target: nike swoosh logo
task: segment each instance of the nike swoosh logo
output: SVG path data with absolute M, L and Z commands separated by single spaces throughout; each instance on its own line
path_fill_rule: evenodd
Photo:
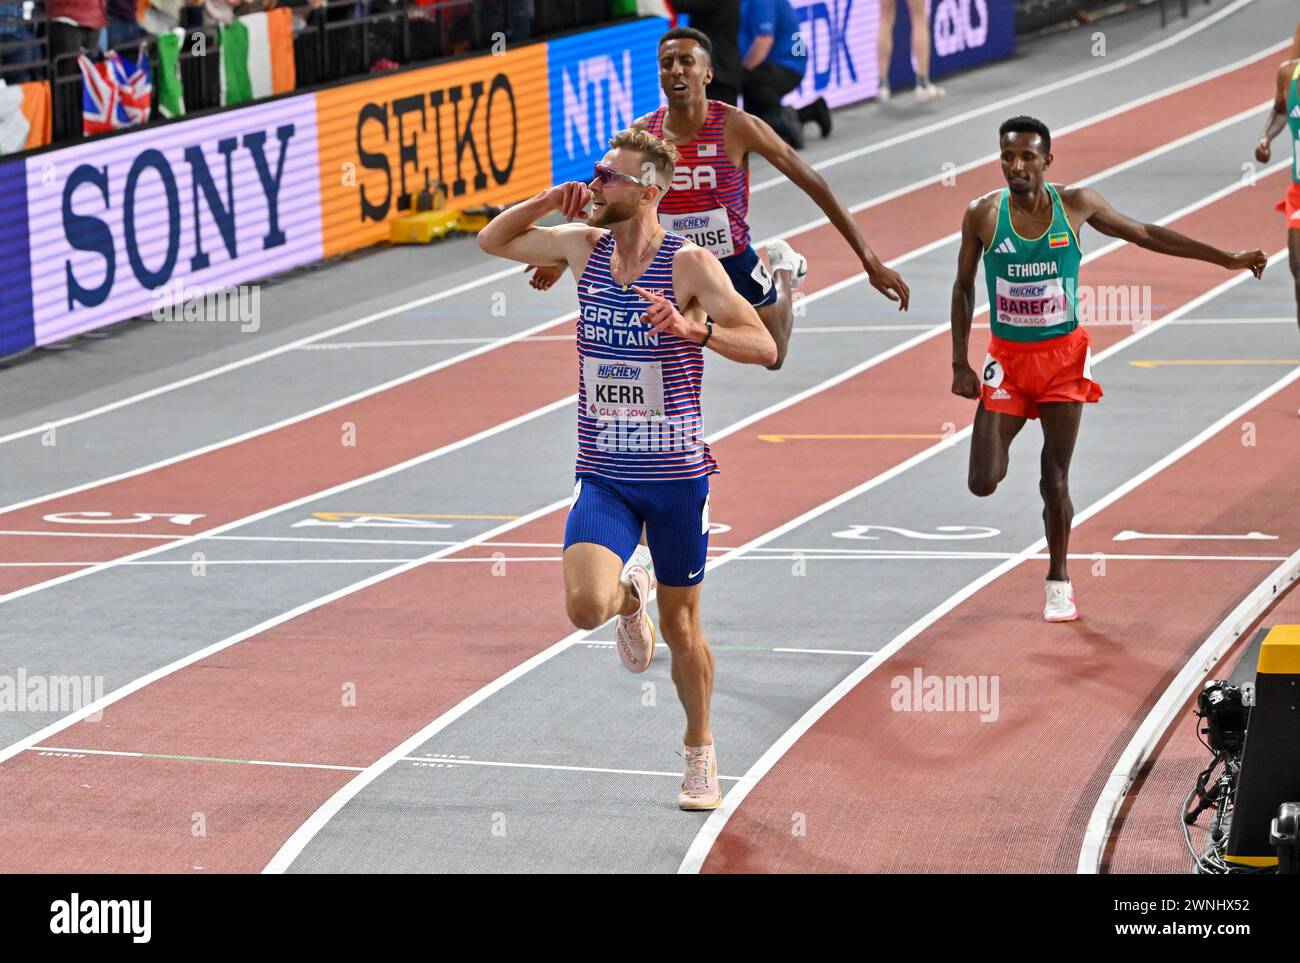
M 587 290 L 588 295 L 595 295 L 613 289 L 609 286 L 589 286 Z
M 688 578 L 694 578 L 703 572 L 705 567 L 701 567 L 698 571 L 692 572 L 688 574 Z

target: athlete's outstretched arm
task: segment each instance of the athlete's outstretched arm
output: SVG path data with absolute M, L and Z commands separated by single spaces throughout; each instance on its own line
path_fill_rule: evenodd
M 809 165 L 762 120 L 749 114 L 738 112 L 732 114 L 731 122 L 740 125 L 739 140 L 742 145 L 763 157 L 807 194 L 819 207 L 857 255 L 873 287 L 890 299 L 899 302 L 901 311 L 908 308 L 910 293 L 908 287 L 899 274 L 883 264 L 867 243 L 852 217 L 819 174 Z
M 591 197 L 589 187 L 577 182 L 569 182 L 546 190 L 528 200 L 512 206 L 493 219 L 477 235 L 478 244 L 484 252 L 534 265 L 571 265 L 575 260 L 586 256 L 590 249 L 585 240 L 593 230 L 584 224 L 537 228 L 534 222 L 558 209 L 570 220 L 580 217 Z
M 776 344 L 753 307 L 735 291 L 725 271 L 716 257 L 706 250 L 691 245 L 683 248 L 673 258 L 673 285 L 679 303 L 688 306 L 697 301 L 714 323 L 707 347 L 732 361 L 769 366 L 775 363 L 777 356 Z M 633 285 L 633 289 L 651 304 L 643 319 L 654 333 L 664 331 L 698 344 L 703 342 L 708 332 L 707 323 L 687 318 L 662 296 Z
M 979 262 L 984 246 L 978 231 L 979 220 L 985 199 L 980 197 L 969 205 L 963 218 L 957 275 L 953 286 L 951 310 L 952 362 L 953 373 L 952 392 L 965 398 L 978 399 L 981 393 L 981 380 L 969 363 L 968 352 L 969 336 L 974 312 L 975 284 Z
M 1271 143 L 1287 124 L 1287 95 L 1290 77 L 1294 67 L 1289 63 L 1279 68 L 1275 86 L 1275 100 L 1264 130 L 1257 145 L 1255 156 L 1260 163 L 1268 163 L 1271 158 Z M 1297 36 L 1300 40 L 1300 31 Z
M 1139 222 L 1114 210 L 1097 192 L 1084 188 L 1076 188 L 1063 192 L 1063 199 L 1071 209 L 1083 213 L 1085 221 L 1106 236 L 1120 238 L 1157 253 L 1205 261 L 1232 270 L 1249 270 L 1257 277 L 1261 277 L 1268 259 L 1262 250 L 1228 252 L 1189 237 L 1164 226 Z

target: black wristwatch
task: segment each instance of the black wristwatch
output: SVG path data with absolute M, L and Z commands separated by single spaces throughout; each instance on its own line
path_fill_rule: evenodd
M 705 337 L 700 344 L 702 348 L 708 345 L 713 333 L 714 321 L 710 318 L 706 318 L 706 324 L 707 332 Z

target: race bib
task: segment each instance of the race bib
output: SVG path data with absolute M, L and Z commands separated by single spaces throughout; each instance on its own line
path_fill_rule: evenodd
M 996 277 L 996 318 L 1000 323 L 1017 327 L 1047 327 L 1065 323 L 1067 319 L 1067 302 L 1063 284 L 1060 279 L 1024 282 L 1020 281 L 1013 282 L 1001 277 Z
M 983 382 L 991 387 L 996 388 L 1000 387 L 1003 381 L 1004 373 L 1000 362 L 990 354 L 986 354 L 983 372 Z
M 663 398 L 662 362 L 623 361 L 588 357 L 583 357 L 583 376 L 587 412 L 591 417 L 601 420 L 616 420 L 633 419 L 661 421 L 665 418 Z
M 719 258 L 728 257 L 736 253 L 726 208 L 719 207 L 709 211 L 671 214 L 659 213 L 659 222 L 665 230 L 685 236 L 695 244 L 710 251 Z

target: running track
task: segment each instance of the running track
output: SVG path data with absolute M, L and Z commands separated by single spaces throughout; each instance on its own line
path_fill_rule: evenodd
M 43 734 L 40 745 L 76 747 L 80 754 L 5 750 L 1 868 L 256 871 L 265 866 L 299 827 L 354 776 L 475 692 L 571 633 L 555 601 L 555 569 L 523 564 L 511 575 L 508 605 L 482 565 L 409 565 L 167 674 L 108 705 L 103 719 Z M 1191 596 L 1173 590 L 1199 563 L 1112 561 L 1106 578 L 1077 579 L 1087 621 L 1064 629 L 1085 648 L 1063 661 L 1060 638 L 1022 610 L 1038 594 L 1036 566 L 1015 565 L 909 641 L 906 651 L 880 664 L 801 736 L 731 814 L 703 868 L 708 870 L 1070 869 L 1077 854 L 1077 833 L 1121 742 L 1204 624 L 1213 623 L 1262 577 L 1261 563 L 1243 561 L 1216 568 L 1216 590 Z M 45 520 L 52 513 L 103 511 L 124 515 L 171 506 L 177 492 L 202 492 L 202 516 L 185 534 L 203 536 L 440 450 L 476 444 L 510 421 L 545 417 L 571 395 L 571 347 L 564 341 L 516 341 L 320 415 L 160 468 L 1 513 L 0 529 L 38 533 L 67 530 Z M 818 432 L 915 434 L 958 433 L 969 423 L 970 406 L 936 389 L 947 368 L 947 339 L 920 333 L 872 361 L 859 362 L 802 397 L 771 407 L 715 443 L 724 470 L 715 495 L 716 516 L 731 521 L 727 545 L 744 545 L 924 455 L 935 442 L 906 438 L 866 447 L 830 446 L 793 459 L 757 436 Z M 1196 520 L 1212 531 L 1265 527 L 1285 493 L 1286 446 L 1264 443 L 1243 453 L 1234 423 L 1079 527 L 1075 552 L 1112 552 L 1111 529 L 1187 525 L 1188 506 L 1215 506 Z M 1056 179 L 1077 182 L 1216 125 L 1261 103 L 1274 58 L 1264 55 L 1245 67 L 1057 138 Z M 958 191 L 934 182 L 857 212 L 858 221 L 888 259 L 914 258 L 948 238 L 970 196 L 999 185 L 996 166 L 985 162 L 960 174 Z M 0 539 L 0 561 L 56 563 L 75 556 L 100 566 L 0 567 L 1 605 L 173 549 L 174 540 L 143 551 L 125 539 L 24 535 Z M 917 665 L 941 674 L 1000 673 L 1009 725 L 982 727 L 961 716 L 887 714 L 889 678 Z M 1217 194 L 1185 199 L 1173 226 L 1230 247 L 1254 246 L 1276 226 L 1261 200 L 1281 193 L 1285 174 L 1273 173 L 1249 190 L 1226 178 Z M 1157 319 L 1194 302 L 1230 278 L 1200 266 L 1122 249 L 1091 260 L 1084 279 L 1094 284 L 1153 284 Z M 808 291 L 832 295 L 853 282 L 853 267 L 825 226 L 793 238 L 815 264 Z M 531 515 L 475 536 L 543 545 L 559 541 L 564 509 L 540 504 Z M 1297 392 L 1288 384 L 1241 416 L 1274 440 L 1293 427 Z M 224 831 L 210 843 L 157 822 L 160 811 L 203 813 Z M 292 762 L 289 766 L 178 764 L 112 752 Z M 955 847 L 927 832 L 937 815 L 980 836 L 980 845 Z M 356 684 L 383 712 L 351 713 L 338 707 L 339 680 Z M 1112 702 L 1116 677 L 1129 709 L 1080 734 Z M 1133 334 L 1127 327 L 1094 329 L 1096 353 Z M 449 410 L 445 401 L 498 385 L 483 404 Z M 442 557 L 491 557 L 492 545 L 451 546 Z M 803 812 L 816 831 L 791 838 L 790 813 Z M 364 443 L 348 449 L 338 442 L 346 422 Z M 358 639 L 380 642 L 358 657 Z M 566 333 L 566 319 L 538 333 Z

